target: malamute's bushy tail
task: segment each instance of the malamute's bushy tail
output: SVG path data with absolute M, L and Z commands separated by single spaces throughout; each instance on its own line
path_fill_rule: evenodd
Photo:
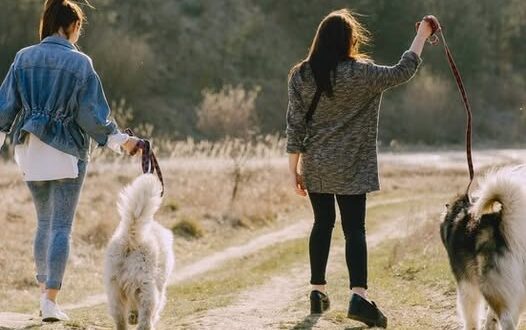
M 498 170 L 488 173 L 480 185 L 479 191 L 475 195 L 479 197 L 474 203 L 472 209 L 472 213 L 476 220 L 484 214 L 493 212 L 494 204 L 497 203 L 501 204 L 502 216 L 502 221 L 501 228 L 510 242 L 517 241 L 517 235 L 523 236 L 526 231 L 526 181 L 525 172 L 516 167 L 505 167 Z M 520 238 L 519 241 L 524 241 L 526 244 L 526 240 Z
M 121 217 L 121 224 L 122 228 L 127 234 L 128 241 L 132 242 L 137 239 L 137 234 L 141 232 L 141 228 L 151 220 L 159 208 L 162 200 L 161 195 L 162 187 L 158 179 L 153 174 L 143 174 L 136 179 L 121 192 L 118 204 L 118 210 Z

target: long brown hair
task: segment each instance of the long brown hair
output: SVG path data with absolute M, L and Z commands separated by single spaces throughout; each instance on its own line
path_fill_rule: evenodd
M 291 71 L 292 73 L 299 69 L 301 73 L 304 69 L 307 62 L 309 64 L 313 73 L 317 88 L 329 96 L 333 96 L 333 86 L 331 82 L 331 76 L 335 77 L 337 64 L 343 61 L 350 60 L 354 61 L 361 60 L 369 60 L 368 55 L 361 51 L 361 47 L 370 41 L 370 34 L 366 28 L 355 18 L 355 13 L 348 9 L 341 9 L 330 13 L 322 20 L 318 28 L 310 48 L 307 58 L 295 66 Z
M 73 23 L 80 22 L 81 26 L 85 22 L 86 18 L 84 12 L 78 4 L 69 0 L 46 0 L 44 6 L 44 11 L 40 23 L 39 35 L 41 40 L 58 32 L 61 27 L 69 39 L 68 29 Z

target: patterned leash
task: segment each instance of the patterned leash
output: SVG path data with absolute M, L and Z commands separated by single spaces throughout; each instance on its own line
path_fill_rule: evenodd
M 439 36 L 442 41 L 450 68 L 454 76 L 459 92 L 461 95 L 467 117 L 466 130 L 466 148 L 467 160 L 470 180 L 465 193 L 469 196 L 469 192 L 474 179 L 474 169 L 472 155 L 472 113 L 471 108 L 465 87 L 464 86 L 459 70 L 454 61 L 452 53 L 448 46 L 442 29 L 437 20 L 430 16 L 425 16 L 424 20 L 430 23 L 433 31 L 431 37 L 427 40 L 433 45 L 437 45 L 439 42 Z M 418 22 L 415 27 L 418 29 L 420 22 Z
M 142 169 L 143 173 L 156 173 L 158 178 L 161 183 L 162 187 L 161 196 L 164 196 L 165 187 L 163 178 L 160 166 L 156 157 L 151 147 L 150 141 L 146 139 L 141 139 L 130 153 L 133 157 L 140 149 L 142 152 Z M 124 132 L 130 136 L 136 136 L 130 128 L 126 128 Z

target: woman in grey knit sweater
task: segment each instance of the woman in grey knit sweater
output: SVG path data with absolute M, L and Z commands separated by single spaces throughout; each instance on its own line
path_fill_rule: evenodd
M 335 221 L 335 196 L 339 206 L 346 243 L 346 257 L 350 278 L 351 297 L 348 314 L 350 318 L 361 321 L 369 325 L 386 327 L 387 320 L 374 303 L 367 300 L 367 253 L 365 235 L 365 218 L 366 194 L 379 189 L 376 143 L 379 107 L 383 91 L 407 81 L 414 75 L 421 61 L 420 57 L 425 41 L 432 33 L 430 24 L 423 19 L 410 49 L 403 54 L 398 64 L 391 66 L 376 65 L 360 52 L 360 45 L 368 41 L 368 33 L 348 10 L 340 10 L 331 13 L 321 22 L 306 59 L 294 66 L 290 72 L 288 89 L 289 101 L 287 113 L 287 148 L 292 185 L 298 195 L 310 197 L 315 219 L 309 242 L 309 251 L 311 267 L 311 313 L 321 313 L 328 309 L 330 304 L 325 288 L 325 272 L 329 251 L 332 231 Z

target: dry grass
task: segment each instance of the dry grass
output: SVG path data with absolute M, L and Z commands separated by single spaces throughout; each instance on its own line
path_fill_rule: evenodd
M 230 140 L 219 143 L 167 142 L 164 148 L 174 147 L 170 154 L 163 152 L 161 164 L 167 186 L 163 205 L 156 219 L 169 228 L 181 228 L 181 222 L 194 239 L 189 240 L 176 236 L 175 249 L 180 265 L 205 255 L 211 250 L 215 250 L 245 239 L 266 228 L 293 221 L 298 217 L 290 215 L 305 209 L 304 200 L 296 198 L 283 183 L 286 178 L 286 162 L 282 159 L 277 160 L 268 156 L 275 153 L 280 140 L 269 137 L 245 145 L 239 140 Z M 139 174 L 139 159 L 110 156 L 97 150 L 97 156 L 90 164 L 86 181 L 77 212 L 72 238 L 72 247 L 62 295 L 62 302 L 76 301 L 78 297 L 102 292 L 102 262 L 105 246 L 119 221 L 115 205 L 119 191 Z M 0 224 L 3 229 L 0 233 L 0 263 L 2 280 L 0 284 L 0 311 L 27 311 L 35 308 L 36 289 L 32 253 L 32 243 L 35 229 L 36 217 L 30 194 L 13 163 L 0 162 L 0 192 L 3 197 L 0 201 Z M 235 168 L 232 155 L 241 153 L 246 157 L 242 170 L 243 176 L 238 188 L 238 197 L 232 201 L 231 195 L 235 180 L 233 173 Z M 256 155 L 266 155 L 266 157 L 256 159 Z M 191 158 L 186 157 L 194 152 L 195 156 Z M 232 237 L 228 242 L 222 237 Z M 278 215 L 282 221 L 276 223 Z
M 183 229 L 183 235 L 191 240 L 176 235 L 175 248 L 179 267 L 222 248 L 248 241 L 264 232 L 295 222 L 301 216 L 310 216 L 307 200 L 295 196 L 287 185 L 287 163 L 285 158 L 279 158 L 281 141 L 273 137 L 268 137 L 259 142 L 243 144 L 238 140 L 230 140 L 219 143 L 171 142 L 175 150 L 171 155 L 165 152 L 161 164 L 167 184 L 164 203 L 156 219 L 169 228 Z M 380 230 L 384 219 L 401 218 L 396 230 L 418 231 L 407 239 L 388 242 L 371 256 L 372 293 L 399 319 L 400 330 L 416 326 L 427 327 L 430 323 L 441 319 L 443 312 L 451 316 L 451 282 L 444 254 L 437 239 L 438 215 L 449 198 L 465 188 L 466 174 L 460 157 L 461 168 L 444 166 L 436 167 L 437 164 L 411 165 L 406 162 L 414 158 L 414 154 L 381 160 L 382 192 L 371 194 L 369 201 L 368 230 Z M 73 245 L 61 302 L 75 302 L 81 297 L 102 292 L 102 260 L 105 244 L 119 221 L 115 205 L 118 192 L 139 174 L 139 159 L 116 158 L 102 154 L 90 164 L 89 173 L 78 210 L 73 236 Z M 37 290 L 33 278 L 32 243 L 35 225 L 35 216 L 30 195 L 13 163 L 0 163 L 0 191 L 3 197 L 0 201 L 0 223 L 3 229 L 0 233 L 0 271 L 3 279 L 0 283 L 0 311 L 33 311 L 36 307 Z M 344 263 L 331 276 L 331 282 L 342 288 L 347 287 Z M 405 309 L 411 310 L 418 307 L 423 314 L 417 323 L 411 323 Z M 341 327 L 345 316 L 337 311 L 328 315 L 328 320 Z M 177 298 L 178 305 L 193 299 L 190 290 Z M 429 297 L 438 301 L 439 309 L 429 312 Z M 87 313 L 82 316 L 93 322 L 107 318 Z M 237 181 L 239 185 L 237 196 L 232 199 L 232 192 Z M 345 301 L 346 290 L 334 298 Z M 219 296 L 216 300 L 218 306 L 227 302 Z M 281 254 L 286 255 L 288 250 L 284 244 Z M 236 164 L 236 157 L 243 156 L 243 161 Z M 260 282 L 257 274 L 253 274 L 253 281 Z M 244 259 L 234 262 L 241 267 Z M 196 156 L 188 157 L 194 150 Z M 235 170 L 241 163 L 241 171 Z

